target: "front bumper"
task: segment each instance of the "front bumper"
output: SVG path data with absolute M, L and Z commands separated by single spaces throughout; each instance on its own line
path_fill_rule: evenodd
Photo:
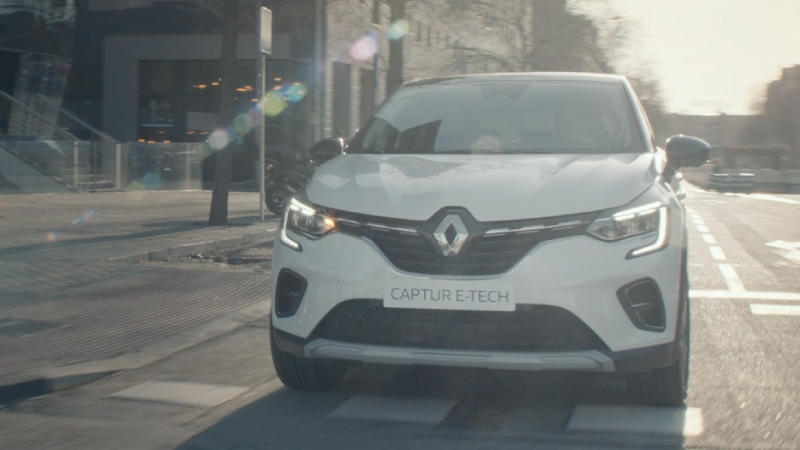
M 298 252 L 276 242 L 273 263 L 273 274 L 288 268 L 309 282 L 303 299 L 294 315 L 287 317 L 272 316 L 279 349 L 306 358 L 344 360 L 359 363 L 419 364 L 530 370 L 573 370 L 637 372 L 668 365 L 674 360 L 675 329 L 680 299 L 680 271 L 684 228 L 680 214 L 671 214 L 670 243 L 663 251 L 632 259 L 625 259 L 630 251 L 648 244 L 648 236 L 614 243 L 604 243 L 584 235 L 541 242 L 510 270 L 500 275 L 469 277 L 421 275 L 401 271 L 394 267 L 370 240 L 342 233 L 334 233 L 315 241 L 288 231 L 289 236 L 302 245 L 303 251 Z M 401 279 L 498 280 L 515 283 L 517 305 L 541 305 L 562 308 L 573 314 L 590 328 L 605 344 L 605 349 L 558 352 L 481 351 L 375 345 L 327 340 L 314 335 L 315 328 L 338 304 L 353 299 L 382 299 L 386 279 Z M 649 331 L 635 327 L 617 298 L 617 289 L 642 278 L 652 279 L 658 286 L 663 300 L 665 326 L 663 331 Z
M 594 350 L 571 352 L 484 352 L 379 346 L 340 342 L 317 338 L 303 339 L 276 329 L 273 336 L 279 349 L 298 357 L 314 359 L 328 359 L 353 363 L 369 363 L 403 365 L 421 365 L 482 368 L 504 370 L 523 370 L 527 371 L 550 370 L 588 371 L 634 373 L 647 372 L 656 367 L 663 367 L 674 363 L 676 352 L 675 342 L 667 344 L 621 352 L 601 351 Z

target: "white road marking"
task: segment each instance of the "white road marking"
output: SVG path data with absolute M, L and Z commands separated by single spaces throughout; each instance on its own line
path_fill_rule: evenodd
M 704 431 L 702 408 L 685 408 L 618 406 L 590 405 L 579 405 L 574 408 L 569 422 L 566 429 L 572 431 L 600 431 L 680 435 L 689 437 L 698 436 Z
M 700 189 L 693 189 L 693 191 L 705 194 L 710 194 L 714 195 L 715 194 L 719 194 L 716 192 L 712 192 Z
M 781 305 L 759 304 L 750 304 L 751 312 L 756 315 L 777 315 L 800 316 L 800 306 L 792 305 Z
M 704 225 L 705 223 L 702 219 L 696 218 L 694 218 L 692 219 L 695 225 Z
M 436 425 L 444 419 L 456 405 L 458 401 L 452 400 L 416 398 L 401 398 L 366 396 L 356 396 L 347 400 L 327 416 L 327 417 L 353 419 L 410 422 Z
M 739 197 L 766 200 L 784 203 L 791 204 L 800 205 L 800 202 L 795 200 L 787 199 L 771 195 L 763 194 L 737 194 Z
M 800 261 L 800 242 L 787 242 L 782 240 L 778 240 L 765 244 L 769 246 L 782 249 L 790 251 L 789 253 L 784 255 L 783 256 L 789 259 Z
M 704 241 L 708 244 L 715 244 L 717 243 L 713 235 L 707 234 L 702 234 L 702 237 Z
M 173 382 L 151 381 L 131 387 L 110 395 L 110 397 L 123 399 L 147 401 L 210 408 L 231 400 L 246 392 L 248 388 L 244 387 L 214 384 L 183 382 Z
M 733 267 L 729 265 L 725 264 L 720 264 L 719 268 L 728 286 L 730 291 L 744 291 L 745 289 L 741 281 Z
M 800 301 L 800 293 L 784 292 L 766 292 L 742 291 L 704 290 L 690 290 L 689 296 L 694 299 L 735 299 L 758 300 L 787 301 Z
M 697 229 L 702 233 L 709 233 L 709 230 L 707 226 L 703 225 L 697 225 Z
M 725 254 L 720 247 L 716 246 L 710 246 L 709 249 L 713 257 L 718 260 L 725 260 L 727 259 Z

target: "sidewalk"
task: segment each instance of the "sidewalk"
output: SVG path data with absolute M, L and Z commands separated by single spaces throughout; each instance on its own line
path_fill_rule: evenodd
M 123 192 L 104 193 L 8 195 L 0 196 L 0 378 L 47 368 L 118 356 L 266 300 L 269 287 L 269 275 L 186 270 L 131 264 L 129 255 L 180 253 L 198 252 L 198 243 L 233 246 L 243 241 L 265 240 L 277 226 L 278 217 L 268 214 L 263 225 L 258 222 L 258 193 L 230 193 L 228 227 L 207 227 L 206 223 L 210 201 L 210 191 L 159 191 L 133 195 Z
M 153 191 L 140 196 L 122 192 L 86 194 L 41 194 L 0 196 L 0 308 L 11 300 L 37 301 L 72 288 L 83 287 L 129 270 L 131 265 L 110 262 L 106 259 L 195 242 L 200 242 L 250 234 L 276 227 L 278 218 L 271 214 L 266 215 L 266 225 L 253 225 L 259 220 L 258 193 L 230 193 L 229 227 L 210 227 L 206 225 L 211 192 L 201 191 Z

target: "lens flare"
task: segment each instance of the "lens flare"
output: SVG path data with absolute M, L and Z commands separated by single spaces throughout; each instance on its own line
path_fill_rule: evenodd
M 214 130 L 208 138 L 208 142 L 211 147 L 216 150 L 220 150 L 226 146 L 230 143 L 229 134 L 221 127 Z
M 240 141 L 240 137 L 239 133 L 234 126 L 229 126 L 225 128 L 225 131 L 228 135 L 228 141 L 229 143 L 236 142 Z
M 145 190 L 158 190 L 161 185 L 161 179 L 160 175 L 156 172 L 148 172 L 142 179 L 142 183 Z
M 361 61 L 365 61 L 373 57 L 378 52 L 379 46 L 376 34 L 374 33 L 369 33 L 371 34 L 360 37 L 350 48 L 350 55 L 355 59 Z
M 239 133 L 243 133 L 245 134 L 249 132 L 253 127 L 248 118 L 247 114 L 239 114 L 234 120 L 233 128 Z
M 83 221 L 87 221 L 91 219 L 93 215 L 94 211 L 95 210 L 87 210 L 80 216 L 72 222 L 73 224 L 74 225 L 78 223 Z
M 247 121 L 253 128 L 262 126 L 263 122 L 263 117 L 261 113 L 260 106 L 256 104 L 246 115 Z
M 289 85 L 282 89 L 285 100 L 290 103 L 297 103 L 303 99 L 307 95 L 307 90 L 305 86 L 299 82 L 295 84 Z
M 126 193 L 129 199 L 137 202 L 141 200 L 145 196 L 146 192 L 145 191 L 145 187 L 143 183 L 139 181 L 132 181 L 126 189 Z
M 264 95 L 262 102 L 262 110 L 264 115 L 271 117 L 277 116 L 283 112 L 288 105 L 284 95 L 278 90 L 274 90 Z
M 410 25 L 408 21 L 404 20 L 398 20 L 390 25 L 387 31 L 387 37 L 391 40 L 399 40 L 404 38 L 408 33 L 410 29 Z

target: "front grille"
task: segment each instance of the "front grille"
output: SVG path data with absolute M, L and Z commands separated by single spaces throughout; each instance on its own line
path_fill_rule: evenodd
M 494 222 L 478 222 L 465 211 L 456 209 L 444 209 L 426 221 L 412 221 L 375 217 L 343 212 L 337 212 L 339 231 L 371 239 L 394 266 L 401 270 L 414 273 L 437 275 L 461 275 L 465 276 L 502 274 L 512 268 L 539 243 L 548 240 L 583 234 L 597 213 L 520 221 Z M 465 222 L 470 235 L 457 256 L 444 256 L 434 240 L 433 231 L 445 215 L 458 213 Z
M 465 255 L 457 264 L 443 263 L 439 255 L 439 250 L 423 236 L 385 233 L 374 236 L 374 242 L 389 260 L 399 269 L 414 273 L 448 275 L 492 275 L 506 272 L 531 250 L 537 242 L 537 237 L 530 235 L 477 236 L 469 248 L 465 248 Z
M 562 308 L 542 305 L 517 305 L 517 312 L 457 311 L 384 308 L 381 300 L 350 300 L 337 305 L 316 327 L 312 336 L 336 341 L 371 345 L 454 350 L 529 352 L 550 352 L 596 350 L 606 350 L 606 346 L 594 332 L 575 315 Z

